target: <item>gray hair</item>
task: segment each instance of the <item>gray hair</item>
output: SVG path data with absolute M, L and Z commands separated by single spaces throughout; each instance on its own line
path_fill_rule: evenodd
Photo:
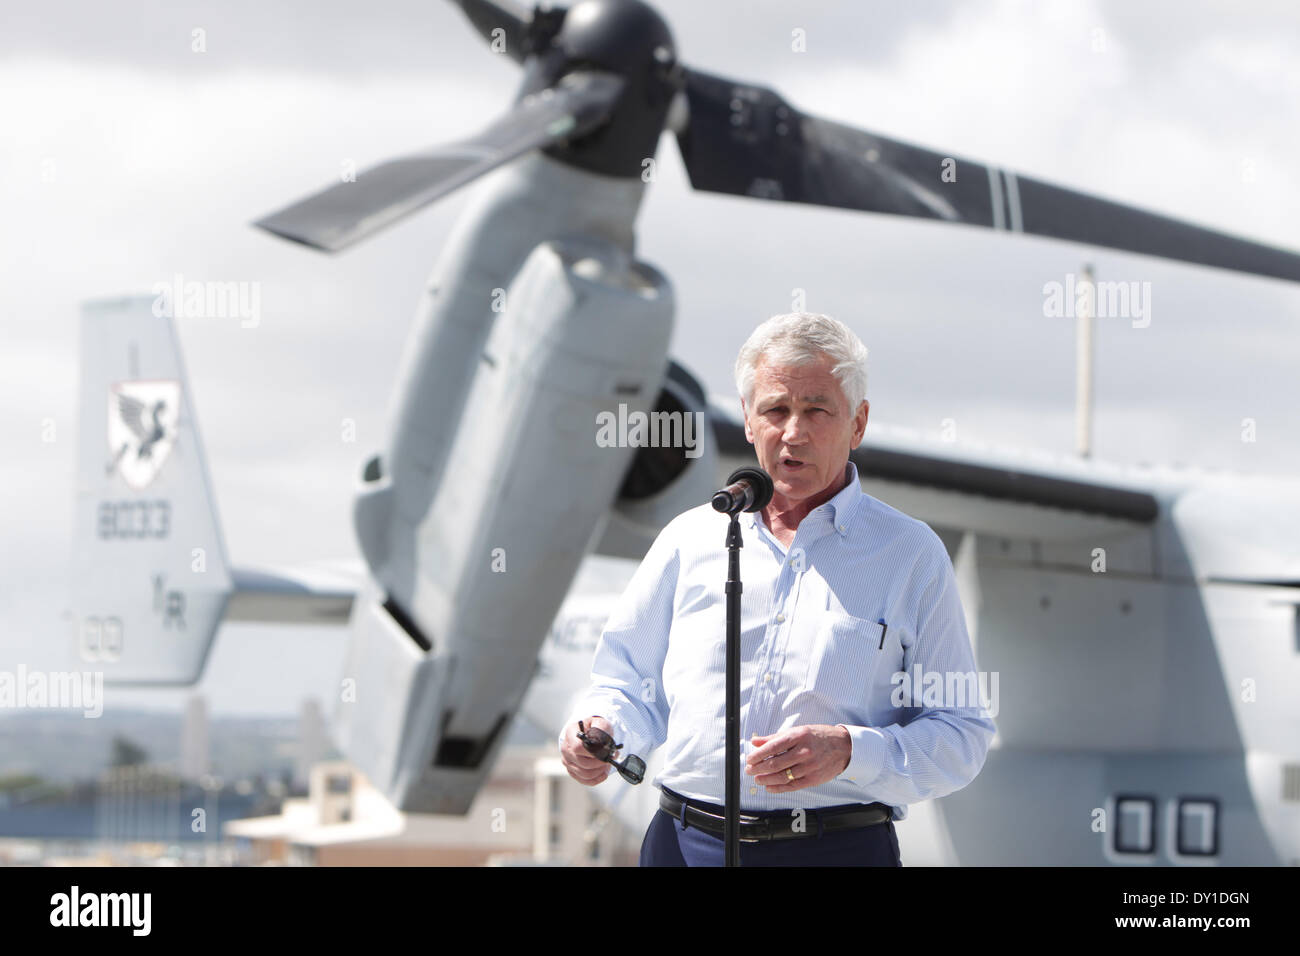
M 773 316 L 758 326 L 743 345 L 735 363 L 734 372 L 737 389 L 748 407 L 752 406 L 755 370 L 761 359 L 771 365 L 794 366 L 810 364 L 826 354 L 835 363 L 832 372 L 842 387 L 852 413 L 866 397 L 868 350 L 858 337 L 844 324 L 825 315 L 800 312 Z

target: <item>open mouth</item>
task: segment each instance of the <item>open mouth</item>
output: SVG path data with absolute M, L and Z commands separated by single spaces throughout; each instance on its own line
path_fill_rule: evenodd
M 782 466 L 789 470 L 797 470 L 801 468 L 805 465 L 805 462 L 797 459 L 789 458 L 783 458 L 781 461 Z

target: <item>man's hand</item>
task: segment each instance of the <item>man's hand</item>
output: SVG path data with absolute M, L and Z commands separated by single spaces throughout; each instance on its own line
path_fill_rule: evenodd
M 560 750 L 563 765 L 572 778 L 588 786 L 594 786 L 604 781 L 613 769 L 612 765 L 598 759 L 588 752 L 577 735 L 579 731 L 577 720 L 565 728 Z M 586 728 L 597 727 L 612 735 L 613 729 L 609 722 L 599 716 L 592 716 L 581 721 Z
M 747 758 L 745 773 L 750 774 L 771 793 L 792 792 L 831 781 L 845 771 L 851 758 L 852 746 L 848 732 L 843 726 L 821 725 L 800 725 L 774 735 L 754 736 L 751 741 L 757 749 Z M 789 779 L 786 770 L 793 772 L 794 780 Z

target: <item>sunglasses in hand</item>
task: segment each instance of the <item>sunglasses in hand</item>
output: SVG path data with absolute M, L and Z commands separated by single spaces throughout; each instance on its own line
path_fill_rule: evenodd
M 644 761 L 636 755 L 628 755 L 621 764 L 616 761 L 616 753 L 624 745 L 614 743 L 613 738 L 605 731 L 597 727 L 586 728 L 581 720 L 578 721 L 579 730 L 577 737 L 583 742 L 585 749 L 599 760 L 612 764 L 624 780 L 634 785 L 643 782 L 646 766 Z

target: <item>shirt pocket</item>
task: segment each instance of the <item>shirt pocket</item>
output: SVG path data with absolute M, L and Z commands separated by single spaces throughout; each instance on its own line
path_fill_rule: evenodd
M 829 611 L 824 613 L 810 652 L 805 688 L 832 706 L 849 707 L 857 711 L 865 711 L 872 704 L 872 688 L 885 651 L 880 646 L 887 631 L 878 623 L 841 612 Z

